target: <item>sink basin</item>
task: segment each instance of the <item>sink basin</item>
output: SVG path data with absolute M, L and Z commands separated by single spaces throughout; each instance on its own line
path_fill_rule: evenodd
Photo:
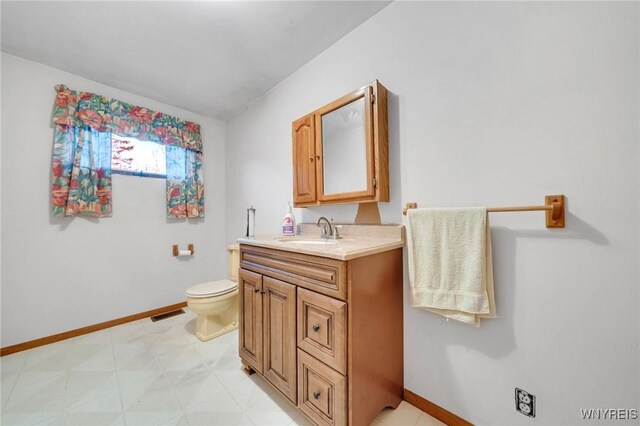
M 282 238 L 277 241 L 289 244 L 310 245 L 336 245 L 337 241 L 328 240 L 322 239 L 300 239 L 286 238 Z

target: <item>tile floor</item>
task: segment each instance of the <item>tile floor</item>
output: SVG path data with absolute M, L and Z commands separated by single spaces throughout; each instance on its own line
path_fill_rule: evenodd
M 145 319 L 0 358 L 1 386 L 1 425 L 246 425 L 307 425 L 311 424 L 291 403 L 256 375 L 248 376 L 242 371 L 237 352 L 237 332 L 232 332 L 206 343 L 200 342 L 193 334 L 195 314 L 188 313 L 154 323 Z M 373 425 L 439 425 L 443 424 L 404 401 L 397 410 L 386 410 L 374 421 Z

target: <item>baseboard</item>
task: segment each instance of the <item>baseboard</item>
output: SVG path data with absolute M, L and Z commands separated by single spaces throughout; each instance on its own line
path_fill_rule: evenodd
M 473 426 L 473 424 L 456 415 L 441 407 L 406 389 L 404 389 L 404 400 L 418 408 L 433 417 L 439 420 L 449 426 Z
M 179 309 L 187 306 L 187 302 L 183 302 L 163 307 L 139 313 L 116 319 L 88 326 L 65 332 L 29 341 L 6 347 L 0 349 L 0 357 L 56 342 L 79 336 L 141 319 Z

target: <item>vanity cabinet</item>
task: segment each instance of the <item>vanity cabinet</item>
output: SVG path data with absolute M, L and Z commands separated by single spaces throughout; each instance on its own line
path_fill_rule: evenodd
M 240 243 L 240 327 L 239 352 L 243 365 L 250 373 L 257 372 L 295 404 L 310 419 L 318 425 L 368 425 L 384 407 L 397 407 L 403 396 L 403 365 L 402 248 L 397 248 L 348 260 L 340 260 Z
M 293 192 L 294 206 L 301 207 L 328 204 L 353 203 L 389 201 L 387 105 L 387 90 L 378 80 L 346 95 L 300 118 L 292 123 Z

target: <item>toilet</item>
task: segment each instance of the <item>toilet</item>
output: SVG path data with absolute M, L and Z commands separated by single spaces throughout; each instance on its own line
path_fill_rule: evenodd
M 197 315 L 195 334 L 201 341 L 207 341 L 238 328 L 238 292 L 237 277 L 239 265 L 239 249 L 238 244 L 226 246 L 229 253 L 228 279 L 206 282 L 195 285 L 187 289 L 186 294 L 188 307 Z

